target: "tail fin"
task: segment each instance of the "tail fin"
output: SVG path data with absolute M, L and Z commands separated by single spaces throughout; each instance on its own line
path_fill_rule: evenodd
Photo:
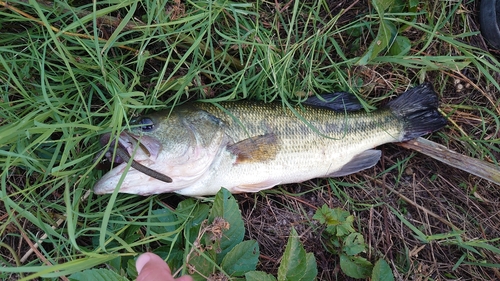
M 404 126 L 405 134 L 402 141 L 407 141 L 432 132 L 442 128 L 447 124 L 447 120 L 438 112 L 438 97 L 430 83 L 424 83 L 407 91 L 396 99 L 388 103 L 387 107 L 398 117 L 403 119 L 405 124 Z

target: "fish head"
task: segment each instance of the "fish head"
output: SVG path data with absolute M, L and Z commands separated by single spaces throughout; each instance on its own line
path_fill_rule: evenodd
M 145 195 L 174 192 L 190 186 L 206 173 L 220 147 L 211 145 L 212 142 L 217 142 L 217 138 L 210 138 L 210 144 L 204 134 L 200 135 L 196 126 L 186 120 L 186 114 L 171 114 L 167 111 L 161 111 L 153 114 L 139 117 L 131 120 L 131 129 L 123 131 L 116 138 L 109 134 L 104 134 L 100 140 L 101 145 L 108 146 L 109 150 L 104 153 L 105 158 L 116 166 L 105 174 L 94 186 L 94 193 L 99 194 L 113 193 L 119 187 L 119 192 L 132 194 Z M 120 156 L 120 151 L 125 153 L 138 165 L 170 178 L 171 182 L 163 181 L 131 166 L 128 160 Z

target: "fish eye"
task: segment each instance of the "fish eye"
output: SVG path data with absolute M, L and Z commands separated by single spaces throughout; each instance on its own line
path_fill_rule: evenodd
M 140 125 L 140 127 L 141 131 L 146 132 L 151 132 L 154 128 L 154 123 L 152 119 L 145 117 L 138 120 L 137 120 L 136 124 Z

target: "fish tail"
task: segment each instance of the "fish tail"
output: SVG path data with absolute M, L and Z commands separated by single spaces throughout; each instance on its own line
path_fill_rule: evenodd
M 446 125 L 447 121 L 444 117 L 438 110 L 438 96 L 430 83 L 425 83 L 408 90 L 396 99 L 388 103 L 387 107 L 399 118 L 401 118 L 404 122 L 404 136 L 402 141 L 407 141 L 432 132 L 440 129 Z

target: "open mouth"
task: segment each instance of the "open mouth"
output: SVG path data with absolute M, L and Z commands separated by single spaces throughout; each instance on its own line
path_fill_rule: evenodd
M 131 157 L 131 155 L 137 156 L 137 152 L 142 152 L 142 158 L 147 158 L 151 157 L 153 151 L 141 142 L 138 136 L 123 131 L 118 138 L 113 140 L 118 143 L 111 143 L 109 150 L 105 151 L 103 160 L 98 164 L 98 169 L 107 169 L 104 167 L 116 169 L 120 167 L 113 167 L 117 164 L 125 164 L 131 161 L 131 167 L 147 175 L 164 182 L 171 183 L 173 179 L 168 176 L 151 169 L 139 163 L 136 159 Z M 100 142 L 102 146 L 106 146 L 111 141 L 111 135 L 107 133 L 100 138 Z M 98 158 L 103 154 L 99 154 L 97 158 Z M 157 156 L 155 152 L 153 156 Z M 117 150 L 114 150 L 115 146 Z

